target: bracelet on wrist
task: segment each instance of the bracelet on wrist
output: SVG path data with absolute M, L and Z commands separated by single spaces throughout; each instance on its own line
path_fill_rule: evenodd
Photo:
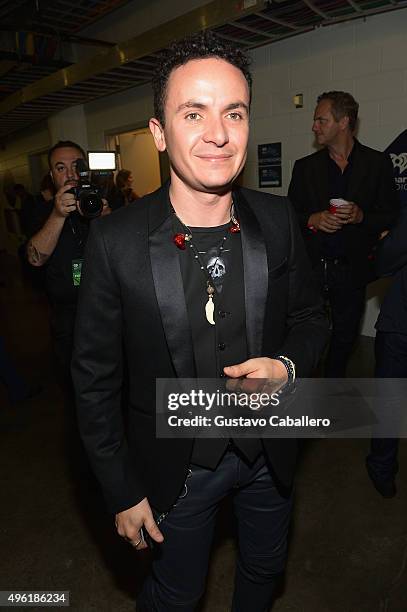
M 275 359 L 280 361 L 285 367 L 287 371 L 288 379 L 287 381 L 289 385 L 295 381 L 296 374 L 295 365 L 293 361 L 287 357 L 285 356 L 280 355 L 280 356 L 275 357 Z

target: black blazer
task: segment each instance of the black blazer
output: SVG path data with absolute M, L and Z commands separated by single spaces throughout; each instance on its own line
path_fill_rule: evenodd
M 369 275 L 369 256 L 376 244 L 381 232 L 390 228 L 397 218 L 399 203 L 394 181 L 392 164 L 389 156 L 363 145 L 355 140 L 353 155 L 353 166 L 346 196 L 347 200 L 355 202 L 364 212 L 364 218 L 361 224 L 346 225 L 339 231 L 343 232 L 346 252 L 352 267 L 352 279 L 355 285 L 362 285 L 367 283 Z M 328 168 L 329 156 L 328 149 L 325 148 L 295 162 L 289 188 L 288 195 L 296 211 L 312 263 L 316 265 L 321 257 L 321 232 L 315 233 L 306 228 L 310 214 L 327 209 L 329 205 L 329 172 Z
M 383 332 L 407 334 L 407 208 L 402 208 L 398 221 L 391 231 L 383 240 L 378 250 L 376 266 L 378 276 L 388 276 L 395 275 L 392 283 L 384 299 L 376 325 L 376 329 Z
M 172 242 L 173 233 L 167 186 L 108 216 L 93 221 L 87 245 L 81 283 L 73 364 L 73 375 L 77 396 L 79 423 L 84 442 L 110 508 L 114 513 L 132 506 L 146 496 L 157 510 L 167 510 L 175 500 L 185 480 L 193 441 L 186 439 L 155 439 L 155 377 L 194 377 L 194 358 L 177 249 Z M 239 188 L 234 195 L 237 214 L 240 220 L 244 271 L 247 338 L 250 357 L 286 355 L 295 362 L 298 376 L 309 376 L 317 363 L 325 344 L 327 329 L 323 308 L 311 278 L 311 270 L 295 216 L 287 199 Z M 296 441 L 289 439 L 265 440 L 267 455 L 278 481 L 287 488 L 291 485 L 296 461 Z M 129 383 L 129 412 L 126 432 L 123 423 L 121 401 L 123 366 L 122 346 L 125 354 Z

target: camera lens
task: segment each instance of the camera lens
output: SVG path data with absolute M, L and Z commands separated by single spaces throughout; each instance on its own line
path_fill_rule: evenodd
M 79 202 L 79 207 L 83 215 L 87 218 L 93 218 L 98 216 L 102 213 L 103 205 L 100 195 L 97 193 L 88 193 L 86 194 L 81 194 Z

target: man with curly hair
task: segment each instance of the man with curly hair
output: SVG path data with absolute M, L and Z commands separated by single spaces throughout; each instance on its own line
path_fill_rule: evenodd
M 286 199 L 233 186 L 242 170 L 247 156 L 251 83 L 247 59 L 242 51 L 207 33 L 171 45 L 163 56 L 154 79 L 155 116 L 149 122 L 158 151 L 167 150 L 170 161 L 170 182 L 154 193 L 92 225 L 84 266 L 73 367 L 82 435 L 111 511 L 115 514 L 117 530 L 137 551 L 146 548 L 146 537 L 154 542 L 153 568 L 138 599 L 137 610 L 163 612 L 195 610 L 204 590 L 217 511 L 221 499 L 232 493 L 238 528 L 239 547 L 232 607 L 234 612 L 263 612 L 270 608 L 278 578 L 284 572 L 297 445 L 295 439 L 160 438 L 155 431 L 155 378 L 225 378 L 241 381 L 254 378 L 292 381 L 296 373 L 307 377 L 315 366 L 324 345 L 326 326 L 318 294 L 311 281 L 311 272 L 292 209 Z M 123 346 L 129 387 L 129 408 L 125 428 L 120 407 L 124 367 Z

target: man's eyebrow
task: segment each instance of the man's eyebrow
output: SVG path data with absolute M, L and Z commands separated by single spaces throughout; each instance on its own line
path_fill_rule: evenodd
M 249 112 L 249 108 L 248 105 L 243 102 L 239 101 L 239 102 L 232 103 L 226 106 L 225 110 L 232 110 L 242 108 L 248 113 Z
M 207 108 L 207 105 L 199 102 L 195 100 L 189 100 L 177 107 L 177 113 L 185 109 L 194 108 L 203 109 Z M 225 108 L 225 110 L 232 110 L 242 108 L 248 113 L 249 111 L 248 105 L 240 101 L 228 104 Z
M 61 160 L 54 162 L 55 167 L 56 166 L 59 165 L 67 165 L 75 163 L 76 165 L 77 159 L 76 157 L 75 159 L 66 161 L 59 161 Z
M 194 100 L 189 100 L 184 103 L 183 103 L 178 106 L 176 111 L 177 113 L 187 108 L 194 108 L 205 109 L 206 105 L 202 103 L 200 103 Z

